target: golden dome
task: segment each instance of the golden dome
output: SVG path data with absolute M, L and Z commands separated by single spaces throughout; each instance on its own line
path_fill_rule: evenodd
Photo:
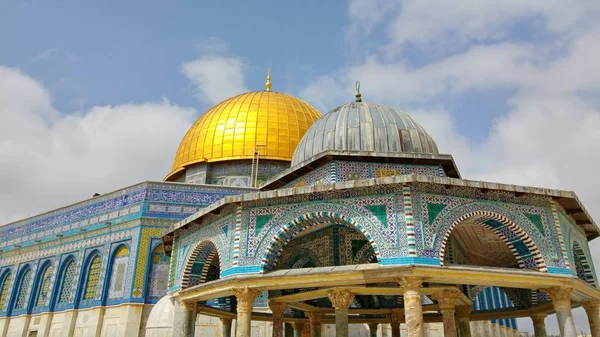
M 171 173 L 168 174 L 165 180 L 182 171 L 189 165 L 202 162 L 213 162 L 240 159 L 252 159 L 256 148 L 259 152 L 261 159 L 269 159 L 291 161 L 295 148 L 306 131 L 321 115 L 318 111 L 304 101 L 283 93 L 267 91 L 245 93 L 231 98 L 220 103 L 209 110 L 191 126 L 185 135 L 176 153 Z

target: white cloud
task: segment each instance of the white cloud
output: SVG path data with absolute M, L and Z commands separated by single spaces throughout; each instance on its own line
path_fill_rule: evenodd
M 42 51 L 37 55 L 33 58 L 33 62 L 37 62 L 46 61 L 50 60 L 54 58 L 59 58 L 63 60 L 68 62 L 72 62 L 77 61 L 76 57 L 66 50 L 57 48 L 49 48 Z
M 91 197 L 95 192 L 104 193 L 146 180 L 161 180 L 169 172 L 174 153 L 183 134 L 195 119 L 196 110 L 180 107 L 164 99 L 159 101 L 115 106 L 97 106 L 78 114 L 64 114 L 52 107 L 52 99 L 43 84 L 15 69 L 0 67 L 0 159 L 0 224 Z
M 348 32 L 354 35 L 353 44 L 364 34 L 372 33 L 377 25 L 388 34 L 375 53 L 364 54 L 361 62 L 345 65 L 317 79 L 302 91 L 306 101 L 337 105 L 326 100 L 349 94 L 350 84 L 359 78 L 364 99 L 399 106 L 417 106 L 417 110 L 409 111 L 433 136 L 443 153 L 452 153 L 464 178 L 573 190 L 577 193 L 592 215 L 600 220 L 600 185 L 595 168 L 600 167 L 600 134 L 600 76 L 600 30 L 597 19 L 600 9 L 600 1 L 565 2 L 556 0 L 544 1 L 448 1 L 411 0 L 396 2 L 383 0 L 375 1 L 350 0 L 349 15 L 354 21 Z M 508 89 L 513 94 L 504 115 L 494 120 L 487 136 L 477 141 L 468 138 L 472 125 L 458 125 L 442 103 L 457 98 L 457 94 L 484 94 L 497 89 Z M 583 310 L 574 310 L 576 325 L 585 331 L 589 328 Z M 597 266 L 600 261 L 600 239 L 589 244 Z M 419 55 L 434 55 L 430 61 L 410 62 L 415 46 Z M 547 320 L 549 332 L 557 333 L 556 319 L 552 317 Z M 520 321 L 520 327 L 531 330 L 531 323 L 526 319 Z M 486 111 L 470 106 L 469 111 L 485 115 Z M 520 36 L 513 29 L 521 29 Z
M 239 59 L 235 58 L 216 56 L 206 56 L 183 64 L 182 69 L 185 76 L 192 82 L 196 89 L 196 96 L 203 102 L 213 105 L 218 103 L 225 99 L 241 93 L 249 91 L 244 84 L 244 65 Z
M 419 46 L 439 48 L 451 48 L 471 42 L 496 41 L 504 38 L 507 34 L 507 27 L 520 22 L 536 26 L 551 34 L 568 34 L 585 29 L 595 21 L 600 9 L 600 4 L 596 1 L 584 1 L 568 2 L 557 0 L 535 1 L 505 0 L 507 1 L 477 0 L 439 1 L 433 0 L 408 0 L 394 3 L 389 0 L 366 1 L 360 0 L 351 0 L 348 11 L 356 26 L 364 27 L 368 31 L 376 24 L 385 23 L 391 46 L 402 46 L 408 43 Z M 370 9 L 375 13 L 370 15 Z

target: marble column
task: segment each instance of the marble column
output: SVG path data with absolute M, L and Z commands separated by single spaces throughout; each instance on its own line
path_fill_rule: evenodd
M 485 328 L 485 337 L 496 337 L 494 328 L 495 324 L 490 321 L 485 321 L 484 330 Z
M 567 287 L 554 287 L 556 288 L 541 289 L 548 294 L 552 300 L 553 307 L 557 317 L 561 337 L 577 337 L 577 332 L 574 323 L 571 308 L 571 304 L 570 295 L 573 288 Z
M 348 291 L 335 290 L 328 293 L 328 297 L 332 304 L 335 309 L 336 337 L 348 337 L 349 333 L 348 326 L 348 312 L 350 306 L 354 300 L 354 294 Z
M 197 306 L 195 302 L 192 303 L 184 302 L 177 300 L 177 305 L 175 306 L 175 310 L 173 326 L 173 336 L 192 337 L 194 336 L 195 330 L 196 310 Z
M 256 289 L 252 289 L 247 286 L 243 288 L 233 288 L 232 291 L 236 297 L 237 305 L 236 336 L 237 337 L 246 337 L 250 336 L 251 332 L 251 320 L 253 305 L 255 298 L 261 294 L 261 290 Z
M 422 307 L 420 289 L 422 286 L 423 279 L 419 277 L 410 276 L 408 277 L 404 277 L 398 280 L 398 282 L 404 289 L 403 299 L 404 299 L 405 318 L 407 333 L 407 337 L 423 337 L 423 322 Z
M 547 337 L 547 334 L 545 324 L 545 320 L 547 316 L 545 313 L 538 313 L 540 314 L 535 314 L 531 316 L 531 318 L 533 323 L 534 331 L 534 336 L 537 337 Z
M 379 324 L 375 322 L 376 323 L 368 323 L 369 331 L 369 336 L 372 337 L 377 337 L 378 326 Z
M 392 312 L 392 313 L 386 315 L 390 323 L 391 331 L 391 337 L 401 337 L 400 326 L 402 322 L 402 317 L 401 313 L 396 312 Z
M 302 337 L 303 327 L 304 329 L 305 323 L 303 322 L 293 322 L 292 324 L 291 322 L 294 332 L 294 337 Z
M 457 337 L 457 330 L 455 318 L 455 301 L 459 294 L 454 291 L 442 291 L 442 292 L 434 294 L 430 297 L 434 300 L 437 301 L 442 315 L 443 320 L 444 334 L 445 337 Z
M 314 311 L 316 312 L 308 312 L 304 313 L 308 316 L 310 323 L 310 337 L 321 337 L 321 320 L 325 315 L 324 313 Z
M 227 317 L 221 317 L 220 320 L 222 323 L 222 333 L 223 337 L 231 337 L 232 327 L 232 319 Z
M 269 306 L 272 312 L 273 322 L 273 332 L 272 337 L 284 337 L 284 326 L 283 322 L 284 314 L 286 307 L 286 303 L 280 302 L 270 301 Z
M 595 300 L 583 302 L 583 307 L 585 310 L 587 315 L 591 333 L 592 337 L 600 337 L 600 301 Z
M 460 337 L 471 337 L 471 328 L 470 315 L 472 311 L 472 306 L 467 305 L 465 306 L 460 306 L 456 308 L 457 317 L 458 319 L 458 329 L 460 333 Z

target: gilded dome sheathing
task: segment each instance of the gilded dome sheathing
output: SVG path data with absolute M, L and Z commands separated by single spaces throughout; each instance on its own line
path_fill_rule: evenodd
M 191 126 L 185 135 L 177 150 L 171 172 L 165 179 L 165 181 L 191 164 L 253 158 L 255 149 L 259 150 L 260 158 L 287 161 L 291 161 L 295 149 L 301 138 L 309 128 L 321 115 L 318 111 L 307 103 L 295 97 L 283 93 L 267 91 L 260 91 L 246 93 L 230 98 L 218 104 L 209 110 Z

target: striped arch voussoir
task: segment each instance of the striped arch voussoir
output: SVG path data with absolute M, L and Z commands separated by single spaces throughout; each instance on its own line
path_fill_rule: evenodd
M 595 287 L 595 282 L 591 268 L 590 264 L 581 246 L 577 241 L 573 241 L 572 246 L 573 258 L 579 258 L 582 265 L 585 276 L 585 282 Z
M 354 228 L 361 232 L 367 239 L 375 251 L 376 260 L 380 262 L 380 252 L 371 235 L 365 229 L 365 228 L 349 217 L 333 212 L 320 211 L 322 212 L 316 212 L 308 213 L 298 217 L 283 226 L 272 239 L 269 245 L 263 254 L 261 261 L 261 273 L 268 271 L 276 265 L 283 249 L 298 233 L 317 224 L 325 222 L 343 224 Z
M 439 255 L 440 259 L 440 265 L 444 266 L 444 260 L 447 244 L 450 236 L 455 227 L 467 219 L 476 218 L 476 223 L 489 229 L 501 238 L 504 243 L 508 246 L 516 259 L 521 269 L 526 267 L 522 257 L 514 247 L 512 243 L 508 239 L 502 232 L 485 223 L 484 220 L 495 220 L 503 224 L 515 233 L 523 242 L 527 246 L 535 261 L 538 271 L 547 272 L 547 267 L 541 254 L 531 238 L 522 229 L 509 219 L 496 213 L 487 211 L 477 211 L 463 215 L 456 220 L 445 233 L 440 247 L 440 251 Z
M 210 245 L 214 246 L 213 247 L 203 266 L 200 283 L 204 283 L 209 269 L 209 265 L 216 255 L 220 253 L 216 245 L 211 241 L 207 240 L 203 240 L 195 246 L 189 255 L 184 267 L 182 276 L 181 287 L 183 289 L 189 287 L 190 276 L 194 263 L 198 255 L 202 249 Z

